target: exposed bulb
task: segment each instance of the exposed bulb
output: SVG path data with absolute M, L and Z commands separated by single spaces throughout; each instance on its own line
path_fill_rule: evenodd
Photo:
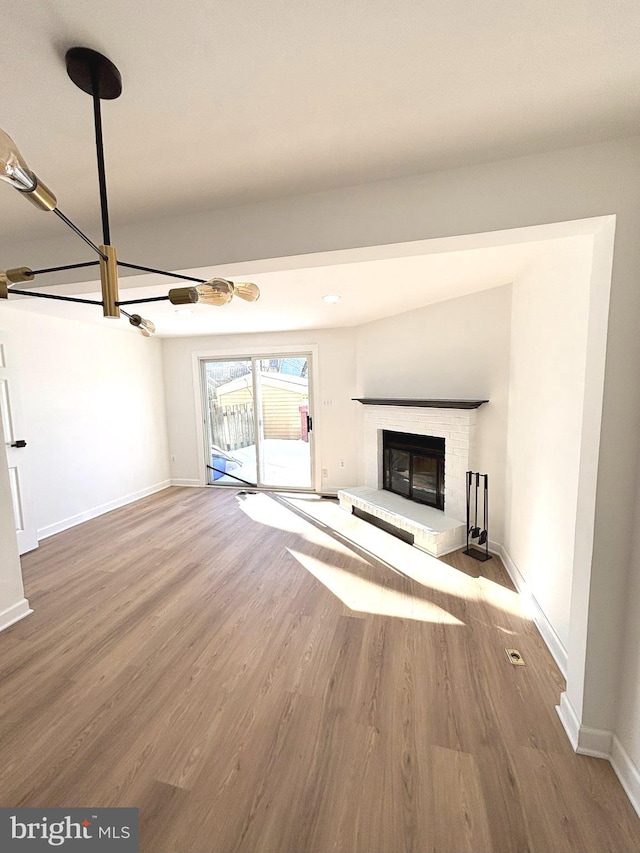
M 137 328 L 143 336 L 150 337 L 155 334 L 156 330 L 155 325 L 151 321 L 144 319 L 138 314 L 134 314 L 129 317 L 130 324 Z
M 223 278 L 213 278 L 205 283 L 197 285 L 195 288 L 198 294 L 198 302 L 218 306 L 224 305 L 232 300 L 234 293 L 234 285 L 229 281 Z
M 0 299 L 8 299 L 8 295 L 10 284 L 11 284 L 5 272 L 0 269 Z
M 216 278 L 196 286 L 171 289 L 168 295 L 172 304 L 177 305 L 200 303 L 208 304 L 216 306 L 221 306 L 226 304 L 233 298 L 234 292 L 233 284 L 225 279 L 221 278 Z
M 260 296 L 260 290 L 256 284 L 248 282 L 235 282 L 233 285 L 234 291 L 234 295 L 248 302 L 254 302 L 258 300 Z
M 11 137 L 0 128 L 0 179 L 4 180 L 19 190 L 26 192 L 31 192 L 37 187 L 37 179 L 28 167 Z
M 202 303 L 217 306 L 221 306 L 230 302 L 234 295 L 246 301 L 253 302 L 259 298 L 260 292 L 257 286 L 251 283 L 239 283 L 235 284 L 223 278 L 214 278 L 206 282 L 195 286 L 171 289 L 169 293 L 169 298 L 172 304 L 179 305 Z

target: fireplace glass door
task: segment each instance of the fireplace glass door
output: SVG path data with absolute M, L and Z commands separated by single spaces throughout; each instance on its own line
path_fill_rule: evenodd
M 384 487 L 409 498 L 410 492 L 410 471 L 411 457 L 409 452 L 396 449 L 390 449 L 387 472 L 389 484 Z
M 414 455 L 413 460 L 413 472 L 412 476 L 413 494 L 414 500 L 437 506 L 438 486 L 438 476 L 439 478 L 438 466 L 439 460 L 433 457 L 427 457 Z
M 383 488 L 420 503 L 424 503 L 440 510 L 444 510 L 444 483 L 445 441 L 441 438 L 383 431 Z

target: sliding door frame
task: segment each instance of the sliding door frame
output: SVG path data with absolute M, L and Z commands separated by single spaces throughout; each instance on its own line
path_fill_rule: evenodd
M 318 344 L 301 345 L 261 346 L 252 351 L 246 348 L 222 347 L 192 354 L 192 361 L 196 415 L 196 437 L 198 449 L 198 473 L 201 486 L 215 485 L 208 483 L 207 468 L 210 456 L 209 441 L 209 426 L 207 412 L 206 387 L 203 378 L 206 361 L 246 360 L 275 357 L 307 357 L 309 361 L 309 413 L 313 419 L 311 466 L 311 482 L 309 488 L 279 487 L 263 487 L 253 486 L 245 488 L 267 491 L 321 491 L 320 470 L 320 442 L 316 426 L 318 422 L 315 414 L 319 411 L 318 390 Z M 258 473 L 260 464 L 259 448 L 256 447 L 257 457 L 256 462 Z M 222 489 L 234 486 L 222 484 Z M 254 390 L 256 379 L 253 375 Z M 243 484 L 238 483 L 238 488 L 242 488 Z M 261 413 L 256 413 L 256 417 L 261 417 Z

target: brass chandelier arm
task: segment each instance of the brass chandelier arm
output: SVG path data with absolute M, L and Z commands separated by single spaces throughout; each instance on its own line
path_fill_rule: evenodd
M 119 297 L 117 258 L 115 247 L 108 245 L 101 245 L 99 250 L 105 254 L 100 260 L 100 270 L 103 316 L 117 320 L 120 316 L 120 311 L 117 305 L 117 301 Z
M 57 204 L 56 196 L 34 173 L 33 177 L 35 184 L 33 188 L 29 190 L 21 190 L 25 195 L 28 200 L 41 210 L 48 212 L 54 210 Z

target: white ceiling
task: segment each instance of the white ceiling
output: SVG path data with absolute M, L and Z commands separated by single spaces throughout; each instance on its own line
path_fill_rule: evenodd
M 67 78 L 63 56 L 70 46 L 85 45 L 107 54 L 122 71 L 124 90 L 119 100 L 102 103 L 112 231 L 136 220 L 171 216 L 506 157 L 640 132 L 640 3 L 622 0 L 609 4 L 594 0 L 447 0 L 384 0 L 323 0 L 322 4 L 233 0 L 127 0 L 0 0 L 2 27 L 0 125 L 13 136 L 31 167 L 57 194 L 60 208 L 100 243 L 99 216 L 91 100 Z M 201 270 L 202 277 L 218 274 L 257 281 L 264 295 L 256 306 L 236 301 L 220 310 L 197 306 L 192 317 L 179 318 L 171 305 L 159 303 L 139 309 L 166 335 L 228 333 L 352 325 L 515 280 L 544 244 L 419 253 L 374 261 L 320 262 L 292 268 Z M 0 268 L 3 248 L 19 237 L 56 238 L 62 225 L 55 217 L 40 213 L 4 183 L 0 187 Z M 101 322 L 99 310 L 34 300 L 11 302 L 19 308 Z M 143 296 L 166 294 L 167 284 L 149 276 L 121 279 L 122 299 Z M 343 294 L 339 305 L 325 305 L 319 297 L 331 291 Z M 95 292 L 92 282 L 68 287 L 66 293 Z
M 188 270 L 182 272 L 202 278 L 224 275 L 236 280 L 251 280 L 260 286 L 261 298 L 252 305 L 236 298 L 221 308 L 194 304 L 192 313 L 186 316 L 167 301 L 125 307 L 128 311 L 152 320 L 159 336 L 180 336 L 247 333 L 353 326 L 412 310 L 425 305 L 470 294 L 513 282 L 542 257 L 551 243 L 560 244 L 577 237 L 535 238 L 541 228 L 527 228 L 504 233 L 520 234 L 520 242 L 435 252 L 433 242 L 448 245 L 469 243 L 469 238 L 452 238 L 442 241 L 423 241 L 384 248 L 391 253 L 421 252 L 371 260 L 336 261 L 335 257 L 367 255 L 364 249 L 291 259 L 271 260 L 266 264 L 272 271 L 256 272 L 263 264 L 257 261 L 250 265 L 234 264 L 227 267 Z M 41 313 L 93 323 L 117 325 L 135 332 L 126 320 L 105 320 L 99 307 L 18 297 L 10 299 L 9 307 L 21 311 Z M 166 295 L 170 286 L 181 286 L 154 275 L 121 278 L 120 299 L 144 299 Z M 100 300 L 99 281 L 45 289 L 52 292 Z M 338 304 L 326 304 L 321 297 L 336 293 L 342 297 Z M 573 226 L 579 234 L 580 222 L 558 226 L 558 231 Z M 587 229 L 598 220 L 583 220 Z M 481 235 L 490 240 L 493 235 Z
M 159 217 L 410 174 L 640 132 L 640 5 L 634 0 L 473 0 L 324 0 L 320 3 L 232 0 L 108 0 L 0 0 L 2 32 L 0 123 L 16 141 L 33 169 L 57 194 L 62 209 L 88 231 L 98 224 L 91 100 L 67 79 L 63 54 L 72 45 L 85 45 L 106 53 L 121 70 L 125 91 L 120 99 L 104 104 L 105 143 L 112 217 L 115 226 L 140 218 Z M 0 243 L 27 228 L 30 235 L 59 233 L 60 223 L 37 212 L 4 184 L 0 188 Z

